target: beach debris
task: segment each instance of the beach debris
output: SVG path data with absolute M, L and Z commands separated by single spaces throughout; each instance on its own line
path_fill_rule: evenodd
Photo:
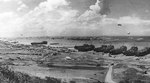
M 55 56 L 59 55 L 59 53 L 57 52 L 55 52 L 50 55 Z
M 118 24 L 118 26 L 122 26 L 122 24 Z
M 69 49 L 65 47 L 59 49 L 58 50 L 57 48 L 58 52 L 69 53 L 73 52 L 73 49 Z
M 65 60 L 72 60 L 72 58 L 68 56 L 67 57 L 66 55 Z
M 103 64 L 98 64 L 100 63 L 96 64 L 97 67 L 99 67 Z
M 147 71 L 144 71 L 144 74 L 148 74 Z
M 144 39 L 142 38 L 139 38 L 135 40 L 140 41 Z
M 19 60 L 22 60 L 22 58 L 20 57 L 15 57 Z
M 8 60 L 13 61 L 16 59 L 10 58 L 8 58 Z
M 13 41 L 10 43 L 14 44 L 18 44 L 20 42 L 16 41 Z

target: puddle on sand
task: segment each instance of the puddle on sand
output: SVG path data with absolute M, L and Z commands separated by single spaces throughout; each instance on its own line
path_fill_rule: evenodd
M 79 70 L 72 69 L 68 69 L 52 68 L 46 68 L 48 67 L 44 68 L 46 67 L 42 68 L 44 67 L 39 67 L 36 65 L 32 66 L 34 65 L 30 66 L 13 66 L 12 68 L 16 71 L 17 71 L 29 74 L 29 75 L 36 76 L 43 78 L 45 78 L 47 75 L 47 77 L 51 77 L 63 79 L 69 80 L 70 79 L 85 79 L 85 80 L 90 78 L 94 76 L 96 74 L 101 74 L 99 73 L 105 70 L 98 71 L 100 70 L 81 70 L 77 69 Z

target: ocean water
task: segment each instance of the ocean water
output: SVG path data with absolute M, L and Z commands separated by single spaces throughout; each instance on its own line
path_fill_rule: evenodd
M 104 37 L 100 36 L 102 37 L 32 37 L 18 38 L 10 39 L 16 41 L 17 41 L 21 44 L 25 44 L 29 45 L 32 43 L 30 42 L 35 42 L 48 41 L 48 44 L 47 45 L 55 47 L 65 47 L 72 48 L 76 45 L 91 44 L 96 45 L 94 46 L 98 47 L 104 44 L 111 44 L 115 46 L 115 48 L 117 48 L 123 45 L 127 46 L 128 48 L 128 49 L 133 46 L 136 46 L 140 48 L 138 49 L 141 49 L 145 47 L 150 47 L 150 37 L 148 36 L 141 36 L 143 37 L 139 36 L 132 37 L 124 36 L 105 36 L 107 37 L 103 36 Z M 55 45 L 50 45 L 54 43 L 58 43 Z

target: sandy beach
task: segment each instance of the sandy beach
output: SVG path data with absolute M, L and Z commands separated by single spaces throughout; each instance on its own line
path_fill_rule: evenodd
M 110 55 L 106 53 L 104 54 L 100 52 L 88 51 L 90 52 L 78 52 L 77 50 L 64 47 L 54 47 L 42 45 L 28 45 L 16 43 L 15 44 L 9 41 L 0 40 L 0 60 L 1 66 L 8 66 L 12 71 L 24 73 L 32 77 L 33 76 L 40 77 L 38 78 L 44 79 L 47 77 L 52 77 L 58 79 L 59 79 L 63 82 L 71 83 L 70 82 L 70 81 L 74 81 L 76 83 L 91 83 L 108 82 L 112 83 L 109 79 L 113 80 L 113 83 L 120 83 L 121 81 L 125 81 L 127 80 L 131 82 L 137 80 L 141 80 L 145 83 L 150 82 L 149 78 L 148 80 L 150 71 L 149 69 L 150 65 L 149 64 L 149 60 L 150 56 L 149 55 L 143 56 L 145 57 L 126 56 L 122 54 L 118 55 L 108 56 Z M 114 65 L 116 66 L 110 67 L 108 66 L 112 63 L 116 64 Z M 147 79 L 142 78 L 143 75 Z M 148 73 L 144 74 L 145 70 Z M 133 78 L 129 78 L 130 75 Z M 138 78 L 135 77 L 138 76 Z M 133 72 L 130 71 L 135 71 Z

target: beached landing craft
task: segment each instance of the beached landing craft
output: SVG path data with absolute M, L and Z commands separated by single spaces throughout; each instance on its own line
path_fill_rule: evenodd
M 134 46 L 132 47 L 128 50 L 123 53 L 124 55 L 129 56 L 135 56 L 138 50 L 138 47 Z
M 125 46 L 121 46 L 121 47 L 116 49 L 112 49 L 110 52 L 110 55 L 116 55 L 124 53 L 126 50 L 127 52 L 127 47 Z
M 115 48 L 114 47 L 113 45 L 108 45 L 106 49 L 105 48 L 104 53 L 110 53 L 111 50 Z
M 102 45 L 102 46 L 94 49 L 94 51 L 99 52 L 104 52 L 104 51 L 107 47 L 107 45 Z
M 83 52 L 92 51 L 98 52 L 109 53 L 110 55 L 114 55 L 123 54 L 127 56 L 144 56 L 148 54 L 150 54 L 150 47 L 147 47 L 143 49 L 138 51 L 138 47 L 135 46 L 131 47 L 128 51 L 126 46 L 122 46 L 119 48 L 115 49 L 113 45 L 103 45 L 100 47 L 96 48 L 94 47 L 96 46 L 92 45 L 85 44 L 81 46 L 75 46 L 73 47 L 79 51 Z
M 114 46 L 112 45 L 102 45 L 102 46 L 94 49 L 94 51 L 99 52 L 109 53 L 113 48 L 114 50 Z
M 43 42 L 32 42 L 31 45 L 38 45 L 47 44 L 49 42 L 45 41 L 41 41 Z
M 147 47 L 141 50 L 137 51 L 136 56 L 140 56 L 138 57 L 143 56 L 150 54 L 150 47 Z
M 85 44 L 81 46 L 75 46 L 73 47 L 79 51 L 84 52 L 91 51 L 95 49 L 95 47 L 96 46 L 92 45 Z

